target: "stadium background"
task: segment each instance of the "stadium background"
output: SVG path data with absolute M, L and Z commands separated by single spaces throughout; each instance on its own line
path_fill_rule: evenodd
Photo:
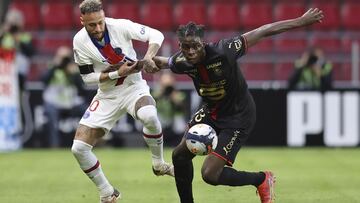
M 293 69 L 293 63 L 308 47 L 315 46 L 321 47 L 325 52 L 326 56 L 333 64 L 335 91 L 342 102 L 346 93 L 354 93 L 355 97 L 352 106 L 357 109 L 356 114 L 351 114 L 349 118 L 356 119 L 355 124 L 359 124 L 358 92 L 360 72 L 359 67 L 359 53 L 358 42 L 360 38 L 360 23 L 355 16 L 360 12 L 360 2 L 356 0 L 210 0 L 118 0 L 104 0 L 104 8 L 107 16 L 118 18 L 127 18 L 151 26 L 160 30 L 165 34 L 165 40 L 159 54 L 168 56 L 177 50 L 177 41 L 174 32 L 179 24 L 183 24 L 191 20 L 206 25 L 207 31 L 206 40 L 213 41 L 253 29 L 261 25 L 275 21 L 300 16 L 308 7 L 320 7 L 324 12 L 326 17 L 323 23 L 303 29 L 299 29 L 267 39 L 249 50 L 249 54 L 238 62 L 248 82 L 258 107 L 258 121 L 253 137 L 249 141 L 249 145 L 256 145 L 279 146 L 290 145 L 288 139 L 289 126 L 288 101 L 288 92 L 286 88 L 286 81 L 289 77 Z M 62 45 L 72 46 L 72 38 L 80 27 L 78 5 L 81 0 L 13 0 L 11 1 L 2 1 L 2 8 L 5 14 L 6 8 L 15 8 L 23 12 L 25 19 L 25 29 L 32 34 L 37 53 L 32 59 L 32 63 L 26 87 L 30 92 L 30 103 L 32 115 L 32 123 L 27 123 L 25 127 L 33 130 L 25 133 L 25 147 L 43 147 L 42 139 L 47 137 L 42 125 L 47 122 L 41 110 L 43 85 L 39 80 L 41 73 L 48 68 L 48 64 L 55 52 L 56 48 Z M 321 93 L 320 97 L 323 102 L 318 108 L 324 109 L 319 121 L 322 129 L 305 131 L 305 143 L 299 142 L 294 146 L 312 145 L 359 146 L 359 127 L 346 125 L 343 120 L 339 120 L 340 133 L 357 134 L 355 136 L 338 135 L 339 144 L 326 144 L 325 131 L 327 116 L 325 105 L 326 93 Z M 188 108 L 187 117 L 195 110 L 199 101 L 192 89 L 192 84 L 188 77 L 176 76 L 176 87 L 186 92 L 188 96 L 187 104 Z M 64 146 L 69 146 L 78 118 L 66 118 L 63 122 L 62 134 L 64 139 Z M 136 126 L 130 121 L 124 121 L 133 126 L 131 131 L 123 132 L 114 130 L 114 135 L 126 139 L 133 136 L 122 136 L 122 134 L 137 133 Z M 151 87 L 156 88 L 159 75 L 144 74 L 144 78 L 148 80 Z M 139 58 L 146 52 L 146 44 L 134 42 Z M 133 140 L 124 140 L 125 145 L 143 145 L 140 138 Z M 339 102 L 340 116 L 348 115 Z M 94 93 L 95 88 L 89 88 L 89 99 Z

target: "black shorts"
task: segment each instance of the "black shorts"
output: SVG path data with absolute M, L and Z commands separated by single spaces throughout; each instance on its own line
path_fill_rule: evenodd
M 211 118 L 209 113 L 202 107 L 199 111 L 194 114 L 189 124 L 189 128 L 196 124 L 201 123 L 207 124 L 211 126 L 216 131 L 218 138 L 218 143 L 216 149 L 211 153 L 225 161 L 227 165 L 232 166 L 235 160 L 237 154 L 240 149 L 245 143 L 249 135 L 248 130 L 240 128 L 222 128 L 216 127 L 215 122 Z

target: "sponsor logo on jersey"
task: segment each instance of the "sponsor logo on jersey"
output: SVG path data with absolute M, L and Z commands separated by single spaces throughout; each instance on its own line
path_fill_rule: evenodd
M 209 84 L 200 84 L 199 92 L 200 96 L 206 97 L 211 100 L 216 101 L 220 100 L 224 98 L 226 94 L 225 88 L 226 80 L 223 80 Z
M 140 34 L 144 35 L 145 33 L 145 26 L 142 26 L 140 30 Z
M 235 142 L 238 137 L 239 133 L 240 133 L 239 131 L 235 131 L 233 136 L 228 144 L 224 147 L 223 148 L 223 149 L 225 152 L 227 156 L 229 152 L 230 153 Z
M 223 64 L 222 63 L 221 61 L 218 62 L 214 63 L 206 66 L 207 69 L 215 69 Z

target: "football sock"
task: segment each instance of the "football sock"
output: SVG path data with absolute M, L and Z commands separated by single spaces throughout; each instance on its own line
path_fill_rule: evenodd
M 193 165 L 192 161 L 189 161 L 181 163 L 177 162 L 175 163 L 174 161 L 175 178 L 177 190 L 181 201 L 181 203 L 192 203 L 194 202 L 192 192 L 193 169 Z
M 259 186 L 265 179 L 265 174 L 261 172 L 255 173 L 257 172 L 252 172 L 238 171 L 232 168 L 228 167 L 224 167 L 223 171 L 222 172 L 219 177 L 218 184 L 222 185 L 237 186 L 250 185 Z
M 143 135 L 144 139 L 150 150 L 152 154 L 152 163 L 154 167 L 155 170 L 159 170 L 160 164 L 164 162 L 163 153 L 163 138 L 161 125 L 159 120 L 157 116 L 157 111 L 155 107 L 156 106 L 148 105 L 143 107 L 142 107 L 137 111 L 137 115 L 138 117 L 142 122 L 144 126 L 143 129 Z
M 190 158 L 181 157 L 176 155 L 178 151 L 175 149 L 173 153 L 172 159 L 174 166 L 175 178 L 177 190 L 181 201 L 179 202 L 184 203 L 192 203 L 194 202 L 192 190 L 193 172 L 193 163 Z
M 94 183 L 99 191 L 101 197 L 102 196 L 108 196 L 112 194 L 114 190 L 113 188 L 110 184 L 102 171 L 100 163 L 92 151 L 91 151 L 93 147 L 90 145 L 82 141 L 78 140 L 74 140 L 73 143 L 72 147 L 72 151 L 80 166 L 80 167 L 84 172 Z

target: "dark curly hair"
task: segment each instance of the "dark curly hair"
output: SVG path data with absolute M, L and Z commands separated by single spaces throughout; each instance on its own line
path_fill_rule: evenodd
M 197 24 L 193 22 L 189 22 L 188 24 L 184 25 L 180 25 L 176 32 L 177 36 L 180 40 L 186 37 L 191 36 L 203 38 L 204 36 L 204 26 L 202 25 L 197 25 Z

